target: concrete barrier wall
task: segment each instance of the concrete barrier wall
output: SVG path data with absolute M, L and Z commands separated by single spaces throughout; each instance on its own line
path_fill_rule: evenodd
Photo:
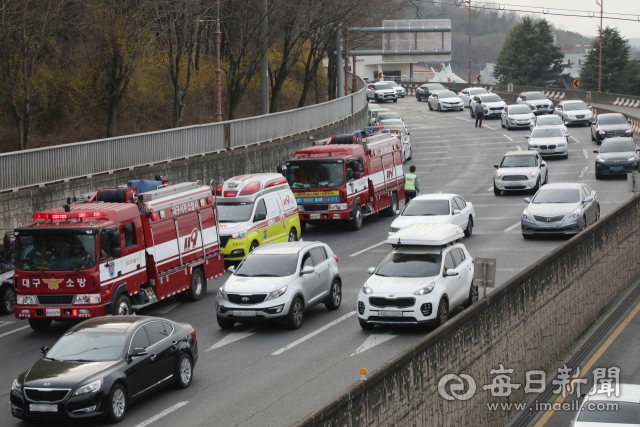
M 502 426 L 517 413 L 516 409 L 487 411 L 487 403 L 525 402 L 533 395 L 524 393 L 527 370 L 545 370 L 548 381 L 570 349 L 607 311 L 640 276 L 640 198 L 633 198 L 613 212 L 520 273 L 475 305 L 463 312 L 369 375 L 366 381 L 359 381 L 334 399 L 296 424 L 300 427 L 371 426 Z M 438 382 L 446 374 L 467 374 L 475 379 L 477 390 L 470 400 L 446 400 L 438 393 Z M 494 397 L 482 385 L 490 385 L 496 375 L 489 372 L 500 365 L 512 370 L 511 383 L 521 385 L 519 389 L 513 390 L 510 397 Z
M 349 133 L 366 125 L 366 107 L 351 117 L 323 128 L 290 137 L 219 153 L 215 153 L 169 162 L 159 163 L 152 166 L 135 168 L 92 176 L 61 183 L 0 194 L 0 237 L 7 231 L 32 222 L 31 216 L 35 212 L 62 205 L 68 198 L 92 192 L 100 188 L 122 185 L 133 179 L 152 179 L 157 175 L 166 176 L 170 183 L 200 180 L 207 185 L 212 179 L 218 182 L 236 175 L 264 172 L 275 172 L 278 165 L 291 158 L 296 150 L 313 145 L 314 141 L 330 137 L 335 134 Z

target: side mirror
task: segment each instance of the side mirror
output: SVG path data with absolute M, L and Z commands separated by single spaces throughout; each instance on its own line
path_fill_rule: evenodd
M 498 164 L 494 164 L 494 168 L 498 169 L 499 167 L 499 165 Z
M 632 124 L 631 119 L 628 119 L 627 122 L 630 126 Z
M 528 198 L 524 198 L 524 202 L 528 204 L 531 203 L 531 199 L 527 197 Z
M 593 107 L 592 106 L 588 106 L 589 111 L 590 110 L 593 110 Z
M 44 355 L 46 355 L 50 348 L 49 346 L 43 346 L 40 348 L 40 352 Z
M 277 169 L 277 173 L 282 174 L 284 176 L 286 172 L 286 165 L 278 165 L 276 171 Z
M 112 235 L 111 236 L 111 245 L 114 247 L 120 247 L 121 243 L 121 235 L 119 231 L 113 231 Z
M 546 162 L 542 161 L 541 164 L 541 166 L 546 166 Z
M 453 269 L 447 269 L 445 273 L 445 276 L 455 276 L 459 275 L 459 272 L 457 270 Z
M 354 172 L 353 173 L 353 179 L 359 179 L 361 176 L 360 172 L 356 172 L 358 171 Z
M 315 271 L 314 267 L 308 266 L 307 266 L 302 269 L 301 274 L 305 275 L 314 273 Z
M 236 267 L 232 265 L 228 267 L 227 271 L 228 271 L 233 274 L 236 271 Z
M 586 198 L 585 196 L 584 203 L 589 203 L 593 202 L 594 198 L 591 196 L 587 196 Z
M 529 136 L 525 136 L 525 139 L 528 140 L 532 137 Z
M 374 274 L 376 269 L 375 267 L 371 267 L 367 269 L 367 273 L 370 274 Z
M 454 209 L 453 214 L 456 215 L 460 214 L 461 212 L 462 211 L 458 209 Z
M 116 247 L 118 248 L 112 248 L 112 255 L 114 258 L 118 258 L 122 257 L 122 251 L 120 247 Z
M 254 217 L 254 222 L 263 221 L 266 219 L 266 214 L 264 213 L 256 213 Z
M 128 357 L 131 359 L 137 357 L 143 356 L 148 354 L 147 350 L 143 348 L 135 348 L 129 353 Z
M 600 151 L 596 149 L 592 151 L 595 153 L 598 154 L 599 152 Z

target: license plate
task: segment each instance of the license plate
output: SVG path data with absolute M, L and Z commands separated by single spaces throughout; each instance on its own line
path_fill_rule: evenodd
M 320 219 L 320 214 L 310 214 L 310 218 L 313 219 Z
M 256 317 L 256 311 L 234 311 L 234 315 L 237 317 Z
M 398 311 L 379 311 L 379 316 L 382 317 L 402 317 L 403 315 L 403 313 Z
M 46 316 L 50 317 L 54 317 L 58 316 L 58 318 L 61 314 L 60 309 L 46 309 Z
M 612 167 L 609 169 L 613 172 L 622 172 L 624 171 L 624 167 Z
M 29 408 L 31 412 L 46 412 L 53 413 L 58 412 L 58 406 L 54 404 L 31 404 L 30 403 Z

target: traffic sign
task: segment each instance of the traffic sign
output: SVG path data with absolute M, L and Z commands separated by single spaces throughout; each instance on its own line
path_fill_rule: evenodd
M 381 72 L 377 72 L 376 71 L 375 76 L 378 79 L 382 79 L 383 77 L 383 73 Z
M 482 76 L 481 75 L 477 75 L 476 80 L 479 84 L 480 83 L 482 79 Z
M 573 87 L 575 88 L 579 88 L 580 84 L 580 80 L 578 79 L 573 79 Z

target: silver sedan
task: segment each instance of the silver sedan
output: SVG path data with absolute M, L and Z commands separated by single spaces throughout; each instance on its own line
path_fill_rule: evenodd
M 599 202 L 596 192 L 587 185 L 580 183 L 561 183 L 559 184 L 549 184 L 540 189 L 532 199 L 527 198 L 523 199 L 528 205 L 521 216 L 521 227 L 523 236 L 527 238 L 537 235 L 573 235 L 577 234 L 588 226 L 600 219 L 600 209 Z
M 515 128 L 529 128 L 535 117 L 528 105 L 509 105 L 501 112 L 501 125 L 508 130 Z
M 525 137 L 528 141 L 528 150 L 538 151 L 542 157 L 557 157 L 568 158 L 567 136 L 565 136 L 559 128 L 534 128 L 530 136 Z

